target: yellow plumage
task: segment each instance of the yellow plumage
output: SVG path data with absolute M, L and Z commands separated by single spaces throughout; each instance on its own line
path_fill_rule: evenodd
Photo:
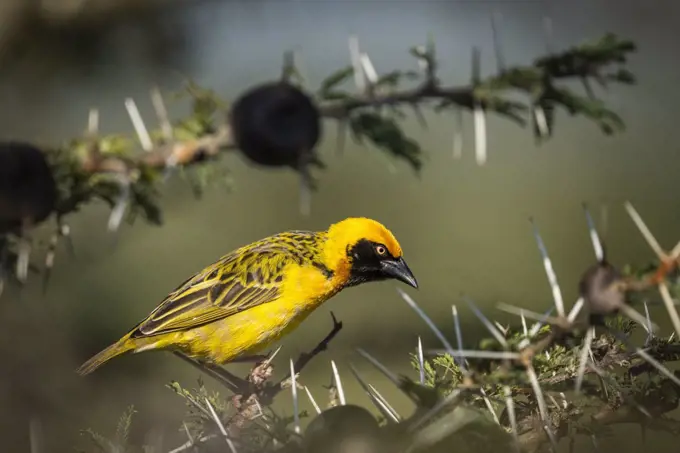
M 349 218 L 335 224 L 323 232 L 291 231 L 277 234 L 240 248 L 226 255 L 186 281 L 170 294 L 140 323 L 118 341 L 91 358 L 77 370 L 80 375 L 88 374 L 109 360 L 124 353 L 154 350 L 176 350 L 200 361 L 222 364 L 246 356 L 257 354 L 297 326 L 320 305 L 344 288 L 365 282 L 395 278 L 417 287 L 415 279 L 403 260 L 401 247 L 391 232 L 380 223 L 366 218 Z

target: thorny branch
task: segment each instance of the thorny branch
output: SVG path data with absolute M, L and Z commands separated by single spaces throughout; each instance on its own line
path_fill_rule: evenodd
M 434 42 L 410 49 L 421 71 L 394 70 L 379 76 L 367 53 L 360 51 L 357 37 L 350 38 L 351 65 L 329 75 L 315 92 L 307 88 L 304 92 L 314 106 L 313 115 L 338 122 L 341 140 L 348 131 L 360 142 L 367 141 L 398 159 L 403 159 L 417 171 L 423 165 L 423 154 L 419 144 L 405 135 L 398 121 L 404 117 L 404 108 L 412 108 L 421 122 L 425 121 L 420 108 L 433 102 L 436 112 L 451 111 L 461 121 L 460 110 L 472 110 L 475 123 L 475 155 L 480 166 L 487 160 L 486 113 L 492 112 L 524 126 L 529 112 L 537 138 L 548 138 L 552 133 L 555 111 L 559 106 L 571 115 L 581 115 L 592 120 L 608 135 L 624 127 L 623 120 L 589 92 L 583 96 L 559 84 L 574 79 L 593 80 L 603 86 L 613 83 L 634 84 L 634 76 L 623 67 L 629 54 L 635 50 L 635 44 L 607 33 L 600 39 L 537 58 L 531 65 L 499 68 L 498 74 L 482 78 L 478 50 L 473 49 L 471 82 L 463 86 L 447 86 L 442 82 Z M 238 143 L 237 136 L 266 138 L 279 146 L 286 141 L 275 130 L 281 121 L 275 110 L 266 126 L 237 121 L 227 102 L 213 92 L 190 82 L 180 94 L 192 98 L 193 114 L 179 121 L 170 122 L 160 90 L 152 89 L 152 98 L 160 127 L 150 132 L 139 114 L 134 100 L 127 98 L 125 105 L 137 135 L 136 140 L 122 135 L 99 136 L 99 111 L 92 108 L 86 134 L 62 145 L 42 148 L 54 175 L 57 198 L 47 206 L 58 222 L 58 229 L 51 241 L 46 262 L 47 271 L 53 266 L 57 239 L 69 235 L 63 219 L 93 201 L 102 200 L 112 208 L 108 229 L 115 232 L 126 217 L 131 222 L 140 214 L 151 223 L 162 224 L 162 212 L 159 202 L 161 183 L 177 171 L 189 180 L 195 193 L 199 196 L 207 184 L 216 179 L 231 184 L 231 176 L 222 162 L 214 162 L 226 151 L 240 151 L 250 160 L 264 149 L 251 149 L 250 144 Z M 4 267 L 15 266 L 20 282 L 26 279 L 30 238 L 28 230 L 13 228 L 0 231 L 7 239 L 8 254 Z M 303 212 L 309 212 L 307 191 L 315 184 L 307 168 L 311 165 L 324 166 L 312 149 L 299 149 L 296 155 L 267 164 L 289 166 L 300 172 L 302 180 L 301 205 Z M 318 127 L 308 108 L 305 118 L 296 123 L 305 144 L 316 146 Z M 287 53 L 280 87 L 301 85 L 299 73 L 291 56 Z M 261 86 L 259 102 L 274 104 L 282 93 L 261 95 L 273 85 Z M 49 217 L 24 219 L 27 214 L 12 220 L 13 224 L 38 225 Z M 456 124 L 454 156 L 460 156 L 462 143 L 461 124 Z M 341 88 L 353 75 L 355 80 L 356 92 Z M 247 133 L 232 127 L 237 123 L 257 127 Z M 519 92 L 529 99 L 528 103 L 509 98 Z M 302 100 L 296 100 L 298 109 L 304 107 Z M 258 161 L 274 158 L 258 155 Z M 0 188 L 0 208 L 4 189 Z M 18 197 L 8 192 L 3 196 Z
M 444 346 L 444 350 L 424 350 L 420 339 L 413 360 L 420 380 L 397 375 L 364 350 L 357 351 L 412 401 L 416 409 L 408 416 L 400 415 L 374 385 L 365 381 L 351 363 L 348 367 L 382 417 L 381 421 L 362 408 L 347 402 L 337 364 L 331 360 L 333 377 L 327 409 L 321 409 L 306 386 L 299 384 L 299 373 L 313 356 L 324 350 L 342 326 L 333 318 L 333 329 L 317 347 L 290 363 L 291 374 L 274 384 L 269 383 L 273 375 L 272 355 L 257 364 L 244 380 L 222 369 L 192 362 L 224 384 L 234 394 L 227 404 L 218 394 L 210 395 L 201 383 L 196 391 L 184 390 L 176 381 L 170 387 L 186 399 L 193 415 L 184 427 L 190 441 L 171 451 L 175 453 L 212 442 L 226 442 L 232 452 L 328 453 L 353 438 L 377 446 L 370 452 L 429 453 L 449 451 L 452 444 L 460 452 L 494 452 L 511 448 L 520 453 L 538 453 L 556 449 L 559 442 L 567 439 L 572 449 L 577 436 L 589 436 L 596 447 L 614 424 L 639 424 L 643 434 L 652 429 L 680 436 L 680 421 L 668 415 L 680 406 L 680 371 L 670 371 L 663 363 L 680 361 L 680 335 L 659 336 L 649 314 L 649 301 L 643 302 L 645 315 L 639 321 L 619 304 L 634 305 L 633 295 L 645 288 L 671 286 L 660 295 L 677 294 L 678 285 L 676 273 L 680 247 L 665 253 L 630 203 L 626 203 L 626 209 L 660 260 L 651 270 L 607 274 L 613 278 L 594 281 L 592 271 L 585 272 L 580 287 L 581 296 L 567 314 L 547 249 L 534 225 L 534 230 L 556 305 L 543 314 L 501 303 L 498 308 L 521 315 L 521 329 L 505 327 L 488 319 L 469 296 L 462 298 L 491 334 L 476 350 L 465 350 L 457 306 L 452 306 L 455 346 L 409 295 L 400 290 L 401 297 L 426 322 Z M 284 388 L 292 388 L 293 417 L 280 417 L 270 406 Z M 584 208 L 598 266 L 610 266 L 588 210 Z M 299 391 L 305 390 L 317 414 L 303 431 L 300 422 L 307 413 L 299 411 Z M 642 348 L 633 345 L 633 336 L 641 326 L 647 334 Z M 666 308 L 675 312 L 673 300 Z M 536 321 L 530 328 L 527 319 Z
M 676 246 L 671 253 L 664 252 L 631 204 L 626 202 L 627 212 L 660 260 L 652 272 L 623 276 L 609 263 L 589 213 L 585 210 L 598 264 L 586 271 L 579 286 L 581 295 L 569 314 L 565 313 L 561 292 L 543 241 L 535 229 L 536 236 L 552 291 L 558 316 L 544 315 L 504 304 L 498 306 L 504 310 L 522 316 L 523 332 L 515 332 L 491 322 L 467 299 L 470 305 L 496 340 L 484 343 L 480 351 L 467 351 L 450 347 L 435 356 L 435 364 L 454 374 L 447 384 L 455 389 L 462 383 L 461 374 L 471 373 L 456 363 L 453 357 L 468 358 L 463 362 L 476 371 L 475 382 L 481 387 L 482 397 L 473 392 L 472 398 L 480 405 L 482 400 L 501 425 L 515 433 L 522 452 L 539 452 L 547 445 L 555 449 L 559 440 L 566 437 L 572 442 L 575 435 L 589 434 L 595 440 L 607 426 L 624 423 L 639 423 L 643 429 L 663 430 L 676 435 L 680 434 L 680 422 L 666 416 L 680 405 L 680 372 L 668 370 L 662 363 L 680 361 L 680 343 L 677 330 L 668 338 L 658 338 L 645 301 L 645 317 L 630 306 L 632 293 L 658 287 L 671 320 L 678 315 L 667 284 L 674 279 L 680 255 L 680 246 Z M 522 400 L 517 411 L 506 398 L 502 416 L 497 418 L 489 397 L 503 402 L 502 395 L 511 393 Z M 630 336 L 640 325 L 648 334 L 643 348 L 635 347 Z M 430 371 L 434 381 L 438 375 L 424 359 L 418 361 L 418 366 Z M 530 333 L 526 326 L 526 316 L 538 321 Z M 583 381 L 585 375 L 597 377 L 597 383 Z M 577 320 L 581 310 L 586 312 L 583 320 Z M 566 393 L 575 394 L 573 399 L 567 398 Z M 605 331 L 598 336 L 595 329 Z
M 228 433 L 238 433 L 244 429 L 248 423 L 261 417 L 265 420 L 274 415 L 266 415 L 263 409 L 269 407 L 277 395 L 283 390 L 291 387 L 296 382 L 296 376 L 290 373 L 286 377 L 275 383 L 269 382 L 273 376 L 274 367 L 272 361 L 279 352 L 280 347 L 263 360 L 257 363 L 245 378 L 239 378 L 223 368 L 213 365 L 200 363 L 180 354 L 179 356 L 217 380 L 228 388 L 233 394 L 231 401 L 232 412 L 228 421 L 218 420 Z M 292 366 L 296 375 L 304 369 L 311 359 L 327 349 L 329 344 L 342 328 L 342 322 L 337 321 L 335 315 L 331 312 L 333 326 L 330 332 L 311 351 L 301 354 Z M 189 405 L 206 415 L 205 408 L 197 399 L 180 387 L 178 383 L 173 382 L 169 387 L 186 398 Z

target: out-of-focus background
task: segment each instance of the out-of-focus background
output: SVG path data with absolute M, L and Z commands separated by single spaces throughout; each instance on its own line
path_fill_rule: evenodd
M 0 301 L 0 437 L 4 452 L 28 451 L 27 416 L 41 414 L 50 452 L 72 451 L 81 428 L 112 429 L 126 405 L 135 404 L 139 412 L 132 436 L 138 436 L 154 426 L 171 427 L 166 436 L 171 439 L 184 411 L 183 401 L 163 386 L 173 378 L 190 387 L 199 374 L 168 354 L 146 354 L 116 359 L 85 379 L 75 375 L 74 368 L 136 323 L 182 280 L 222 254 L 245 243 L 285 229 L 321 229 L 346 216 L 370 216 L 387 224 L 400 240 L 422 289 L 409 292 L 443 329 L 451 329 L 451 306 L 464 290 L 490 313 L 498 300 L 543 311 L 552 299 L 527 218 L 533 214 L 546 242 L 567 301 L 576 299 L 576 281 L 593 258 L 580 203 L 610 206 L 606 240 L 614 263 L 643 263 L 653 256 L 623 211 L 622 202 L 631 199 L 660 240 L 671 246 L 678 240 L 677 177 L 680 102 L 678 52 L 680 3 L 672 0 L 524 1 L 463 1 L 387 0 L 335 2 L 318 0 L 264 1 L 211 0 L 148 2 L 5 0 L 0 8 L 0 137 L 55 143 L 83 132 L 90 106 L 100 108 L 102 132 L 133 131 L 122 100 L 133 95 L 145 118 L 153 118 L 147 90 L 155 83 L 166 89 L 179 88 L 184 74 L 230 99 L 251 84 L 278 76 L 284 50 L 299 49 L 303 73 L 314 87 L 329 73 L 349 63 L 347 36 L 357 34 L 379 72 L 416 66 L 407 49 L 434 34 L 445 82 L 468 83 L 471 46 L 481 46 L 483 74 L 495 71 L 489 13 L 494 9 L 503 15 L 502 38 L 508 64 L 527 63 L 546 50 L 541 17 L 549 14 L 554 20 L 554 46 L 559 49 L 610 31 L 634 40 L 640 47 L 631 64 L 640 85 L 600 92 L 628 124 L 628 132 L 607 138 L 592 123 L 558 114 L 555 138 L 538 148 L 530 132 L 493 118 L 489 123 L 489 162 L 481 168 L 474 164 L 472 122 L 466 115 L 464 159 L 452 160 L 452 117 L 429 115 L 427 130 L 409 119 L 405 129 L 424 146 L 428 158 L 419 180 L 404 164 L 392 162 L 379 151 L 349 143 L 343 156 L 334 155 L 335 127 L 328 122 L 320 154 L 329 166 L 321 177 L 310 218 L 300 216 L 297 209 L 298 181 L 293 172 L 256 170 L 232 154 L 226 160 L 237 181 L 233 194 L 216 187 L 195 201 L 187 184 L 175 177 L 164 191 L 165 227 L 137 225 L 123 229 L 116 250 L 105 228 L 107 211 L 96 205 L 69 219 L 78 256 L 71 260 L 62 245 L 49 292 L 42 297 L 37 277 L 21 294 L 11 289 Z M 331 328 L 330 309 L 346 324 L 329 351 L 307 367 L 301 378 L 320 399 L 330 379 L 330 357 L 343 364 L 350 360 L 404 411 L 410 406 L 353 353 L 361 345 L 397 371 L 410 372 L 409 356 L 421 334 L 426 345 L 437 345 L 423 323 L 397 295 L 394 282 L 350 289 L 330 301 L 284 342 L 280 363 L 314 345 Z M 643 448 L 637 432 L 606 439 L 607 446 L 633 452 Z M 469 311 L 461 306 L 464 333 L 470 341 L 484 332 Z M 660 434 L 647 442 L 668 451 L 674 441 Z M 364 398 L 348 379 L 348 396 L 364 403 Z M 187 113 L 186 106 L 172 109 L 174 118 Z

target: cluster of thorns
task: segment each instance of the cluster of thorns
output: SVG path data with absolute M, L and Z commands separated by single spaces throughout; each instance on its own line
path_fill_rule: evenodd
M 603 388 L 612 381 L 598 365 L 593 353 L 593 342 L 597 328 L 603 329 L 623 344 L 627 351 L 623 353 L 615 352 L 616 359 L 627 360 L 638 356 L 658 372 L 680 392 L 680 378 L 647 352 L 658 328 L 651 320 L 645 301 L 645 316 L 629 305 L 629 293 L 657 287 L 668 312 L 676 335 L 680 338 L 680 321 L 666 283 L 667 276 L 679 266 L 680 242 L 670 253 L 663 250 L 633 206 L 627 202 L 624 207 L 661 263 L 655 271 L 641 278 L 625 277 L 607 261 L 602 243 L 586 206 L 584 207 L 590 235 L 597 260 L 584 274 L 579 284 L 580 296 L 570 311 L 566 312 L 560 288 L 544 243 L 532 220 L 535 235 L 554 299 L 554 306 L 543 314 L 505 304 L 499 304 L 498 309 L 521 316 L 524 336 L 514 348 L 506 338 L 507 329 L 489 320 L 468 296 L 463 299 L 498 343 L 501 350 L 464 350 L 457 307 L 452 306 L 457 346 L 453 347 L 441 331 L 409 295 L 398 289 L 400 296 L 427 323 L 445 349 L 428 351 L 427 355 L 447 355 L 453 358 L 462 377 L 455 389 L 445 397 L 441 397 L 424 412 L 405 420 L 374 387 L 361 377 L 354 366 L 349 365 L 351 372 L 388 423 L 410 423 L 409 429 L 414 430 L 433 419 L 445 409 L 452 409 L 463 403 L 466 397 L 475 394 L 481 397 L 497 424 L 502 425 L 484 388 L 483 373 L 475 373 L 467 359 L 493 361 L 507 371 L 522 369 L 526 374 L 537 405 L 536 419 L 529 434 L 518 425 L 517 411 L 509 383 L 503 383 L 502 387 L 506 409 L 504 416 L 517 451 L 528 443 L 540 444 L 549 443 L 555 452 L 559 438 L 565 435 L 558 420 L 552 417 L 534 365 L 534 359 L 553 345 L 571 337 L 579 329 L 586 331 L 580 347 L 574 390 L 578 395 L 582 390 L 586 372 L 598 375 Z M 290 371 L 285 378 L 273 384 L 269 381 L 273 374 L 273 360 L 280 348 L 257 362 L 245 379 L 237 377 L 221 367 L 200 363 L 178 353 L 183 358 L 221 382 L 233 393 L 232 405 L 237 411 L 226 423 L 217 414 L 209 401 L 189 401 L 217 424 L 232 453 L 237 453 L 237 433 L 246 423 L 264 415 L 261 407 L 269 405 L 282 390 L 290 388 L 292 393 L 294 433 L 299 435 L 301 431 L 299 410 L 298 391 L 304 389 L 318 415 L 323 413 L 308 388 L 298 382 L 298 374 L 313 357 L 325 350 L 343 326 L 332 314 L 333 329 L 313 350 L 300 356 L 296 361 L 290 360 Z M 644 349 L 633 345 L 625 334 L 604 321 L 621 314 L 642 326 L 648 334 Z M 675 406 L 660 410 L 650 409 L 623 394 L 623 404 L 634 409 L 631 416 L 623 420 L 645 423 L 640 417 L 650 420 L 672 410 Z M 359 348 L 358 353 L 416 402 L 412 392 L 404 390 L 410 379 L 395 374 L 364 350 Z M 347 404 L 336 362 L 331 361 L 333 374 L 331 406 Z M 426 354 L 419 338 L 417 352 L 420 386 L 425 387 Z M 571 406 L 561 391 L 562 404 L 548 393 L 548 397 L 558 410 Z M 172 453 L 176 453 L 192 447 L 199 441 L 191 439 Z M 537 335 L 544 325 L 551 326 L 544 336 Z M 529 330 L 525 319 L 533 319 L 537 322 Z M 210 435 L 199 440 L 204 441 L 217 435 Z M 537 425 L 542 434 L 536 436 Z M 592 434 L 593 443 L 598 439 Z

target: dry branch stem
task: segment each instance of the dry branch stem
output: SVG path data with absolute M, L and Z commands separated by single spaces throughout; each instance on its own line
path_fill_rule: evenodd
M 236 414 L 224 425 L 230 434 L 244 427 L 248 421 L 252 420 L 262 413 L 262 407 L 270 405 L 275 397 L 290 384 L 291 377 L 290 373 L 284 378 L 274 384 L 268 383 L 273 374 L 274 367 L 271 362 L 274 354 L 266 359 L 256 364 L 245 378 L 238 377 L 219 366 L 196 361 L 178 352 L 174 352 L 177 356 L 197 367 L 224 385 L 234 394 L 231 399 L 233 406 L 236 410 Z M 336 318 L 333 312 L 331 312 L 333 326 L 330 332 L 311 351 L 300 354 L 294 365 L 297 374 L 317 355 L 327 349 L 329 344 L 341 330 L 343 325 Z

